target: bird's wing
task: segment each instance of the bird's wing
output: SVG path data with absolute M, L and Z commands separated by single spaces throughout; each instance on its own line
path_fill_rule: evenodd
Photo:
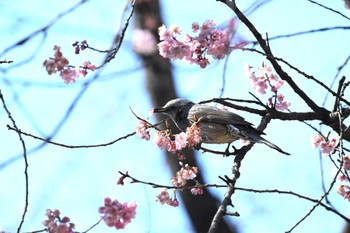
M 251 123 L 247 121 L 242 117 L 236 114 L 224 109 L 220 109 L 212 106 L 195 104 L 197 105 L 193 105 L 189 112 L 188 116 L 189 122 L 193 123 L 197 121 L 205 123 L 211 123 L 223 125 L 232 125 L 240 130 L 244 131 L 248 129 L 254 132 L 258 135 L 264 134 L 263 132 L 253 127 Z
M 248 122 L 242 117 L 236 114 L 224 109 L 219 109 L 215 107 L 211 106 L 196 104 L 190 109 L 188 117 L 190 121 L 200 120 L 202 122 L 209 122 L 226 125 L 236 124 L 241 125 L 249 125 L 251 126 L 252 124 Z

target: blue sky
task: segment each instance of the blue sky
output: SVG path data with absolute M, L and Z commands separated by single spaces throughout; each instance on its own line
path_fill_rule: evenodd
M 137 217 L 123 232 L 191 232 L 191 228 L 182 209 L 162 206 L 155 202 L 155 197 L 160 190 L 138 184 L 116 185 L 118 170 L 127 171 L 133 176 L 161 184 L 170 184 L 171 174 L 168 170 L 161 152 L 156 146 L 135 136 L 110 146 L 91 149 L 70 149 L 49 145 L 29 153 L 29 210 L 22 231 L 31 231 L 43 229 L 42 223 L 46 208 L 58 209 L 75 223 L 77 231 L 84 231 L 99 219 L 98 209 L 103 203 L 103 197 L 110 196 L 123 202 L 135 200 L 138 204 Z M 41 63 L 53 54 L 53 46 L 58 44 L 73 65 L 88 60 L 99 65 L 105 56 L 86 50 L 80 56 L 75 55 L 71 43 L 85 39 L 95 48 L 108 49 L 118 28 L 125 1 L 98 1 L 90 0 L 75 11 L 61 19 L 48 30 L 46 37 L 42 40 L 42 34 L 15 48 L 0 58 L 15 61 L 10 65 L 1 65 L 0 86 L 8 107 L 21 130 L 43 137 L 50 135 L 67 110 L 88 76 L 71 85 L 65 85 L 57 75 L 48 76 Z M 95 144 L 108 142 L 134 131 L 138 121 L 129 110 L 129 105 L 138 115 L 146 117 L 151 106 L 145 86 L 144 74 L 140 66 L 141 62 L 131 51 L 132 27 L 129 27 L 124 44 L 114 60 L 105 67 L 99 80 L 93 83 L 77 104 L 53 141 L 71 145 Z M 311 147 L 310 139 L 314 132 L 302 123 L 273 121 L 266 130 L 267 138 L 292 154 L 289 158 L 262 145 L 255 145 L 243 162 L 241 173 L 237 186 L 246 188 L 291 190 L 318 199 L 322 194 L 318 152 Z M 281 57 L 327 84 L 331 83 L 339 65 L 348 57 L 348 44 L 349 32 L 345 30 L 332 31 L 270 41 L 270 45 L 276 56 Z M 232 219 L 244 233 L 257 232 L 283 232 L 288 230 L 307 213 L 314 204 L 288 195 L 236 192 L 232 200 L 241 217 Z M 272 1 L 248 16 L 262 34 L 268 33 L 269 37 L 318 28 L 349 25 L 349 20 L 314 5 L 307 1 Z M 69 1 L 46 1 L 34 0 L 24 1 L 0 1 L 0 42 L 0 53 L 32 32 L 45 25 L 58 14 L 76 3 Z M 224 63 L 214 61 L 205 71 L 181 61 L 175 61 L 174 71 L 179 95 L 197 102 L 219 96 Z M 20 159 L 0 169 L 0 225 L 5 232 L 16 232 L 24 206 L 24 162 Z M 207 1 L 203 4 L 181 0 L 162 2 L 165 24 L 176 23 L 189 33 L 193 21 L 200 23 L 207 19 L 214 19 L 219 25 L 234 15 L 225 5 L 215 1 Z M 250 99 L 251 84 L 244 76 L 243 62 L 259 67 L 263 60 L 261 56 L 249 52 L 233 51 L 229 60 L 224 97 Z M 320 207 L 293 232 L 340 232 L 344 224 L 343 220 Z M 217 176 L 229 175 L 233 159 L 209 154 L 197 154 L 207 183 L 221 183 Z M 4 111 L 0 111 L 0 164 L 22 154 L 18 136 L 13 132 L 7 130 L 6 125 L 10 123 Z M 314 83 L 287 69 L 298 84 L 309 91 L 308 95 L 321 104 L 326 91 L 314 88 Z M 283 87 L 284 95 L 292 102 L 291 111 L 303 111 L 307 109 L 288 87 Z M 349 217 L 349 204 L 333 191 L 329 198 L 335 207 Z M 325 1 L 320 2 L 350 16 L 340 0 L 331 2 Z M 328 160 L 323 160 L 326 184 L 330 182 L 331 167 Z M 242 112 L 242 116 L 257 126 L 260 118 L 251 114 Z M 29 151 L 41 143 L 35 139 L 24 137 Z M 240 23 L 239 33 L 248 39 L 252 39 L 249 31 Z M 103 224 L 99 224 L 93 232 L 115 232 Z M 225 189 L 211 189 L 213 193 L 221 200 Z M 238 6 L 245 10 L 253 1 L 238 1 Z M 34 57 L 28 62 L 14 69 L 10 68 L 34 54 Z M 344 68 L 342 75 L 349 75 L 349 68 Z M 332 106 L 334 100 L 330 98 L 326 106 Z M 267 101 L 268 96 L 258 96 L 263 100 Z M 318 128 L 318 122 L 311 123 Z

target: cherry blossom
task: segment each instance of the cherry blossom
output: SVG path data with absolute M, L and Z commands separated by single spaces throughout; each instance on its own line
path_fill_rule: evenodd
M 343 199 L 350 201 L 350 187 L 347 185 L 339 185 L 337 191 L 337 193 L 343 197 L 345 198 Z
M 266 64 L 262 63 L 262 66 L 257 68 L 253 70 L 253 67 L 248 64 L 244 64 L 245 68 L 244 67 L 245 74 L 251 81 L 253 87 L 256 92 L 261 94 L 265 94 L 270 85 L 270 91 L 274 93 L 268 100 L 268 106 L 277 110 L 282 111 L 287 110 L 292 103 L 285 101 L 285 96 L 281 93 L 277 93 L 284 83 L 276 74 L 272 73 L 272 67 L 266 65 Z
M 187 164 L 181 168 L 171 180 L 174 186 L 179 187 L 180 187 L 184 186 L 187 182 L 189 180 L 193 180 L 196 176 L 198 172 L 198 168 L 196 167 L 192 167 Z
M 162 131 L 157 131 L 154 135 L 152 140 L 159 148 L 164 149 L 174 154 L 178 154 L 179 159 L 184 159 L 185 157 L 181 150 L 187 147 L 195 147 L 201 142 L 200 129 L 195 122 L 191 127 L 187 128 L 186 132 L 181 132 L 177 134 L 173 135 L 168 130 Z M 147 124 L 140 122 L 139 126 L 137 127 L 136 131 L 143 139 L 149 140 L 150 136 Z
M 95 71 L 96 67 L 95 65 L 90 63 L 91 62 L 83 62 L 82 66 L 80 67 L 73 68 L 73 67 L 69 65 L 69 62 L 67 58 L 63 56 L 63 55 L 59 46 L 54 46 L 54 58 L 50 58 L 45 60 L 43 63 L 43 65 L 48 73 L 50 75 L 54 73 L 59 72 L 59 74 L 66 84 L 70 83 L 74 83 L 78 77 L 84 77 L 88 74 L 87 70 Z
M 350 170 L 350 155 L 344 155 L 343 158 L 343 168 L 346 170 Z
M 327 139 L 325 138 L 321 135 L 317 135 L 312 137 L 312 144 L 314 148 L 320 148 L 323 155 L 328 155 L 333 152 L 335 148 L 338 144 L 339 137 L 338 135 L 334 135 L 331 139 Z
M 165 204 L 175 207 L 178 207 L 179 205 L 179 203 L 175 196 L 172 198 L 171 199 L 170 195 L 166 189 L 162 190 L 156 197 L 157 198 L 156 201 L 160 202 L 162 205 Z
M 192 127 L 188 127 L 186 130 L 187 138 L 187 142 L 189 147 L 195 147 L 200 144 L 200 143 L 202 140 L 201 135 L 201 131 L 197 124 L 198 123 L 195 123 L 190 126 Z
M 157 131 L 154 136 L 153 138 L 153 142 L 155 142 L 159 148 L 163 149 L 167 148 L 169 144 L 171 141 L 170 137 L 162 131 Z
M 136 129 L 136 133 L 143 139 L 149 140 L 150 138 L 150 136 L 148 128 L 149 128 L 147 123 L 144 121 L 140 121 L 139 124 Z
M 46 230 L 50 233 L 74 233 L 75 231 L 73 230 L 76 224 L 70 223 L 70 219 L 67 217 L 60 218 L 60 212 L 61 211 L 57 210 L 52 211 L 51 209 L 47 209 L 46 212 L 46 216 L 49 218 L 43 222 L 43 225 L 47 228 Z
M 206 20 L 201 26 L 196 22 L 192 24 L 192 31 L 199 34 L 196 36 L 185 35 L 183 40 L 178 40 L 177 36 L 181 34 L 181 28 L 176 25 L 172 25 L 168 28 L 163 24 L 159 29 L 159 36 L 161 41 L 158 45 L 160 55 L 166 58 L 173 59 L 182 59 L 187 61 L 191 64 L 193 63 L 198 65 L 202 68 L 205 68 L 209 63 L 209 59 L 205 56 L 209 55 L 213 57 L 213 59 L 223 59 L 231 52 L 233 48 L 243 47 L 246 44 L 241 42 L 232 47 L 230 44 L 233 37 L 236 31 L 232 29 L 237 27 L 231 20 L 227 27 L 222 29 L 217 28 L 215 22 L 212 20 Z
M 122 229 L 128 224 L 131 222 L 131 219 L 135 218 L 136 214 L 136 208 L 137 206 L 135 202 L 126 203 L 121 203 L 117 200 L 111 200 L 111 198 L 107 197 L 104 200 L 104 206 L 100 207 L 98 211 L 98 212 L 103 215 L 101 217 L 106 224 L 106 225 L 110 227 L 114 227 L 117 229 Z
M 182 132 L 178 134 L 175 137 L 175 146 L 177 151 L 179 151 L 186 147 L 187 145 L 187 134 L 184 132 Z
M 289 103 L 291 102 L 284 101 L 284 95 L 280 93 L 281 94 L 278 94 L 276 98 L 276 102 L 274 104 L 274 98 L 272 97 L 269 98 L 268 101 L 270 107 L 273 107 L 278 110 L 282 111 L 288 109 L 291 104 Z
M 88 45 L 86 40 L 84 40 L 80 42 L 78 41 L 74 42 L 72 45 L 74 48 L 75 46 L 75 54 L 79 54 L 80 52 L 80 50 L 84 50 L 89 47 L 88 46 Z
M 203 193 L 203 189 L 198 187 L 195 187 L 190 190 L 193 195 L 202 195 Z

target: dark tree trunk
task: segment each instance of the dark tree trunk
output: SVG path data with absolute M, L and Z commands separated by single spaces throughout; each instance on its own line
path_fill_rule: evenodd
M 176 92 L 174 84 L 171 66 L 170 62 L 166 59 L 163 58 L 157 53 L 149 55 L 139 55 L 143 61 L 145 68 L 145 73 L 147 81 L 147 88 L 151 97 L 153 106 L 157 107 L 162 106 L 169 100 L 176 98 Z M 185 207 L 192 223 L 195 232 L 207 232 L 210 226 L 213 217 L 217 210 L 217 204 L 220 202 L 214 198 L 209 192 L 205 191 L 203 195 L 199 196 L 193 196 L 188 190 L 178 193 L 181 195 L 182 203 Z M 162 25 L 162 19 L 161 21 L 159 2 L 155 0 L 150 1 L 141 1 L 136 4 L 135 13 L 135 28 L 149 30 L 154 34 L 158 42 L 158 27 Z M 180 168 L 176 156 L 171 154 L 165 154 L 169 167 L 174 175 Z M 198 166 L 193 150 L 186 150 L 186 162 L 192 166 Z M 235 228 L 222 220 L 220 232 L 227 233 L 237 232 Z M 200 183 L 204 183 L 202 176 L 199 173 L 198 180 Z M 163 119 L 163 116 L 158 115 L 158 120 Z M 176 131 L 175 127 L 173 130 Z

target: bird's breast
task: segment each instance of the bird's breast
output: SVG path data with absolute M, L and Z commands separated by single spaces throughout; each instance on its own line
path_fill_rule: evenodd
M 240 138 L 234 135 L 232 135 L 229 131 L 228 133 L 227 126 L 225 125 L 212 123 L 208 123 L 200 122 L 199 125 L 201 132 L 202 141 L 203 143 L 216 144 L 230 143 L 234 141 L 239 139 Z

